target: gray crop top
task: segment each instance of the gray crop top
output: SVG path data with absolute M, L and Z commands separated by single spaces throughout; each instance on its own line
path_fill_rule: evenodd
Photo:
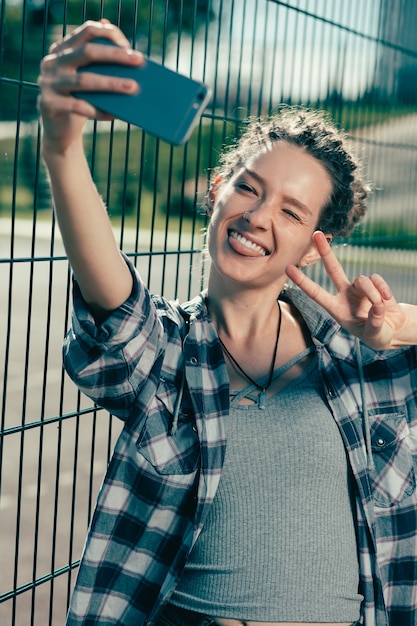
M 180 582 L 172 598 L 172 603 L 188 609 L 213 616 L 257 621 L 352 622 L 358 619 L 362 597 L 358 592 L 358 560 L 346 457 L 338 428 L 320 391 L 316 360 L 314 359 L 302 375 L 267 401 L 265 410 L 231 401 L 230 413 L 227 419 L 227 455 L 221 481 L 203 530 L 193 549 Z

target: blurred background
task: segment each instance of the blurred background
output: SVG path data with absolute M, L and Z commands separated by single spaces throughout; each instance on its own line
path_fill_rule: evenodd
M 99 0 L 1 0 L 0 15 L 0 377 L 1 387 L 0 467 L 0 626 L 62 626 L 92 509 L 120 424 L 78 393 L 61 368 L 61 345 L 71 312 L 69 268 L 54 221 L 47 178 L 39 153 L 40 128 L 36 109 L 38 65 L 51 44 L 86 20 L 106 17 L 120 26 L 134 46 L 170 67 L 211 85 L 213 98 L 186 146 L 173 147 L 121 122 L 89 124 L 84 138 L 95 181 L 105 199 L 120 246 L 135 261 L 152 291 L 184 300 L 204 287 L 205 266 L 201 252 L 205 222 L 202 206 L 211 170 L 222 147 L 233 141 L 248 117 L 271 113 L 284 102 L 324 109 L 347 132 L 363 162 L 365 175 L 373 187 L 366 219 L 347 240 L 335 241 L 335 250 L 350 276 L 378 271 L 389 280 L 397 299 L 417 303 L 417 41 L 417 2 L 411 0 Z M 321 266 L 310 269 L 313 277 L 329 287 Z

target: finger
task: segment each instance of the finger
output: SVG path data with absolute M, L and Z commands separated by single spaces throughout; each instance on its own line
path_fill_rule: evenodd
M 83 43 L 75 45 L 67 45 L 56 49 L 49 55 L 45 59 L 49 65 L 63 68 L 74 71 L 80 67 L 86 65 L 93 63 L 107 63 L 124 65 L 138 67 L 145 64 L 145 59 L 143 54 L 139 51 L 117 45 L 115 46 L 87 41 Z
M 333 308 L 334 296 L 327 291 L 304 274 L 301 270 L 294 265 L 290 265 L 286 268 L 286 272 L 289 278 L 312 299 L 324 308 L 331 314 L 333 315 Z
M 378 290 L 384 300 L 389 300 L 393 299 L 393 295 L 390 287 L 383 277 L 378 274 L 374 274 L 370 277 L 375 286 Z
M 80 92 L 88 91 L 107 92 L 125 94 L 136 94 L 140 89 L 140 85 L 136 80 L 125 77 L 119 77 L 108 75 L 97 74 L 93 72 L 83 72 L 72 75 L 70 82 L 71 83 L 67 90 L 68 94 L 75 91 Z
M 381 334 L 385 323 L 385 305 L 381 301 L 380 303 L 373 305 L 369 310 L 367 319 L 366 319 L 362 335 L 365 341 L 376 349 L 382 348 L 386 342 L 386 338 L 383 338 Z
M 89 20 L 85 22 L 80 26 L 74 29 L 71 33 L 67 35 L 61 40 L 53 44 L 49 51 L 55 53 L 66 47 L 78 47 L 83 45 L 96 38 L 103 38 L 108 39 L 120 47 L 127 49 L 131 48 L 130 42 L 119 28 L 111 23 L 105 19 L 98 21 Z
M 362 275 L 357 277 L 353 280 L 352 284 L 358 293 L 359 296 L 364 297 L 373 305 L 377 305 L 383 302 L 383 299 L 380 291 L 372 278 Z
M 49 55 L 42 60 L 41 67 L 41 74 L 39 78 L 39 84 L 43 90 L 48 89 L 56 93 L 68 95 L 73 92 L 92 91 L 105 91 L 130 94 L 137 93 L 140 87 L 136 80 L 123 76 L 113 76 L 87 71 L 77 72 L 78 68 L 95 60 L 106 61 L 110 46 L 92 44 L 83 48 L 79 48 L 67 50 L 57 55 Z M 145 62 L 142 54 L 138 53 L 130 54 L 130 51 L 112 47 L 118 54 L 108 59 L 112 64 L 115 60 L 126 65 L 139 66 Z M 99 56 L 100 49 L 104 49 L 104 54 Z
M 313 235 L 313 240 L 317 250 L 321 258 L 327 274 L 338 291 L 342 290 L 345 287 L 350 284 L 350 283 L 344 271 L 342 266 L 333 252 L 327 239 L 324 233 L 320 231 L 316 231 Z
M 62 87 L 63 94 L 58 91 L 51 88 L 46 85 L 46 81 L 39 81 L 43 86 L 37 102 L 38 108 L 44 120 L 46 116 L 54 118 L 58 115 L 68 115 L 74 113 L 82 117 L 104 121 L 112 121 L 114 117 L 96 108 L 84 99 L 66 95 L 69 90 L 67 84 L 65 91 Z
M 73 113 L 86 118 L 94 118 L 96 112 L 95 108 L 84 100 L 61 95 L 54 93 L 53 95 L 50 90 L 41 93 L 40 97 L 38 99 L 38 108 L 44 121 L 44 129 L 46 122 L 46 118 L 50 118 L 52 120 L 56 120 L 57 116 L 64 116 L 64 117 Z
M 115 46 L 93 41 L 94 42 L 89 41 L 84 44 L 79 46 L 78 50 L 78 56 L 83 56 L 83 63 L 107 63 L 140 66 L 145 64 L 144 55 L 139 51 L 117 45 Z

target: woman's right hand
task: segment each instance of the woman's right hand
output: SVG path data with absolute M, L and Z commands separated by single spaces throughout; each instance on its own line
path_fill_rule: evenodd
M 86 22 L 58 43 L 53 45 L 41 64 L 39 108 L 43 124 L 42 155 L 48 170 L 54 201 L 54 208 L 69 261 L 76 276 L 83 295 L 98 321 L 118 307 L 129 297 L 132 289 L 132 276 L 118 248 L 105 206 L 94 182 L 84 153 L 82 133 L 87 118 L 109 120 L 113 118 L 96 109 L 86 101 L 72 95 L 73 91 L 107 91 L 121 93 L 135 93 L 138 88 L 136 81 L 89 72 L 78 72 L 79 68 L 94 62 L 117 63 L 139 67 L 144 61 L 142 54 L 131 50 L 129 42 L 118 28 L 105 20 L 99 22 Z M 107 39 L 117 46 L 92 43 L 98 37 Z
M 126 94 L 135 93 L 138 88 L 136 81 L 123 78 L 102 75 L 89 72 L 77 72 L 78 68 L 93 62 L 108 62 L 139 67 L 144 63 L 143 56 L 140 52 L 132 50 L 128 41 L 121 30 L 104 19 L 99 22 L 87 21 L 59 42 L 52 45 L 47 56 L 42 61 L 39 79 L 40 93 L 38 104 L 43 126 L 43 152 L 45 157 L 51 153 L 63 154 L 73 142 L 81 139 L 82 131 L 87 118 L 99 120 L 113 120 L 111 116 L 97 109 L 86 101 L 71 95 L 75 91 L 109 91 Z M 90 43 L 97 37 L 108 39 L 118 47 Z

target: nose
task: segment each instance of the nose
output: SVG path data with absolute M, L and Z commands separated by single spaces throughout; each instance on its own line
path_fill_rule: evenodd
M 272 218 L 273 213 L 272 208 L 269 204 L 263 202 L 256 207 L 250 210 L 245 212 L 242 217 L 246 222 L 254 228 L 267 228 Z

